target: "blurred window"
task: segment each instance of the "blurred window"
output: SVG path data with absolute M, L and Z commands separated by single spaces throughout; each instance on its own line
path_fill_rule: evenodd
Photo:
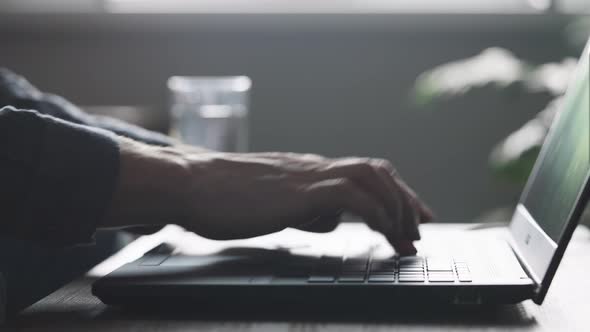
M 119 13 L 123 12 L 136 13 L 287 13 L 542 13 L 548 11 L 557 11 L 571 13 L 590 12 L 590 0 L 0 0 L 0 12 L 106 12 Z
M 546 7 L 549 0 L 195 0 L 106 0 L 108 9 L 117 12 L 249 12 L 289 13 L 294 12 L 312 13 L 316 12 L 325 13 L 405 13 L 478 13 L 533 12 Z
M 104 9 L 105 2 L 106 0 L 0 0 L 0 12 L 38 12 L 42 13 L 47 12 L 96 12 Z
M 578 13 L 590 13 L 590 0 L 559 0 L 556 4 L 556 9 L 562 12 L 575 14 Z

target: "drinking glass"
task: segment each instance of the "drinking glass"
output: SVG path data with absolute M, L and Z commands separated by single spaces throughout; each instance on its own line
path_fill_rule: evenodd
M 170 94 L 171 134 L 179 139 L 184 143 L 224 152 L 246 152 L 248 148 L 248 107 L 251 84 L 250 78 L 243 76 L 199 77 L 191 76 L 173 76 L 168 81 L 168 87 Z

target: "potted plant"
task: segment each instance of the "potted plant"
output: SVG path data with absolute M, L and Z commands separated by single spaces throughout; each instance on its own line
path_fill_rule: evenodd
M 413 94 L 413 103 L 420 108 L 434 108 L 437 102 L 454 98 L 460 98 L 477 89 L 490 86 L 500 94 L 519 94 L 544 93 L 550 95 L 550 102 L 532 118 L 515 131 L 497 143 L 490 153 L 489 162 L 490 170 L 498 181 L 508 182 L 516 186 L 523 186 L 531 171 L 540 149 L 554 117 L 560 110 L 559 106 L 571 76 L 576 67 L 577 59 L 566 58 L 556 62 L 535 65 L 517 57 L 508 50 L 492 46 L 475 56 L 443 64 L 425 72 L 416 79 Z M 575 47 L 581 51 L 590 34 L 590 20 L 580 19 L 570 25 L 567 34 Z M 506 212 L 511 213 L 511 209 L 500 209 L 501 219 L 511 218 Z M 590 217 L 587 209 L 583 222 L 590 226 Z M 499 217 L 497 213 L 490 213 L 495 218 Z

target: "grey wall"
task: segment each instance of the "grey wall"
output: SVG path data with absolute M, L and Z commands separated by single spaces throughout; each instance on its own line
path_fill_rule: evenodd
M 561 59 L 565 54 L 576 54 L 564 45 L 562 31 L 567 18 L 523 15 L 491 16 L 346 15 L 342 16 L 236 15 L 73 15 L 5 15 L 0 18 L 0 64 L 23 74 L 43 89 L 58 93 L 82 105 L 149 105 L 163 113 L 166 100 L 165 81 L 170 75 L 221 75 L 245 74 L 253 78 L 251 150 L 285 150 L 313 152 L 334 156 L 364 155 L 388 158 L 433 207 L 442 221 L 467 221 L 487 209 L 507 204 L 517 199 L 518 189 L 492 181 L 487 168 L 488 152 L 496 142 L 523 123 L 546 103 L 547 95 L 498 97 L 491 88 L 480 90 L 467 98 L 441 103 L 433 110 L 413 110 L 407 99 L 415 77 L 421 72 L 443 62 L 476 54 L 484 48 L 494 45 L 506 47 L 518 55 L 535 62 Z

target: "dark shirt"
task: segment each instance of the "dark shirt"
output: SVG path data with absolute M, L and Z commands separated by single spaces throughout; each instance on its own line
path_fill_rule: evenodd
M 91 242 L 98 223 L 104 215 L 116 186 L 119 166 L 119 152 L 116 135 L 125 136 L 154 145 L 170 145 L 171 141 L 165 136 L 113 119 L 88 115 L 61 97 L 41 92 L 23 78 L 5 69 L 0 70 L 0 236 L 17 237 L 53 246 L 66 246 Z

